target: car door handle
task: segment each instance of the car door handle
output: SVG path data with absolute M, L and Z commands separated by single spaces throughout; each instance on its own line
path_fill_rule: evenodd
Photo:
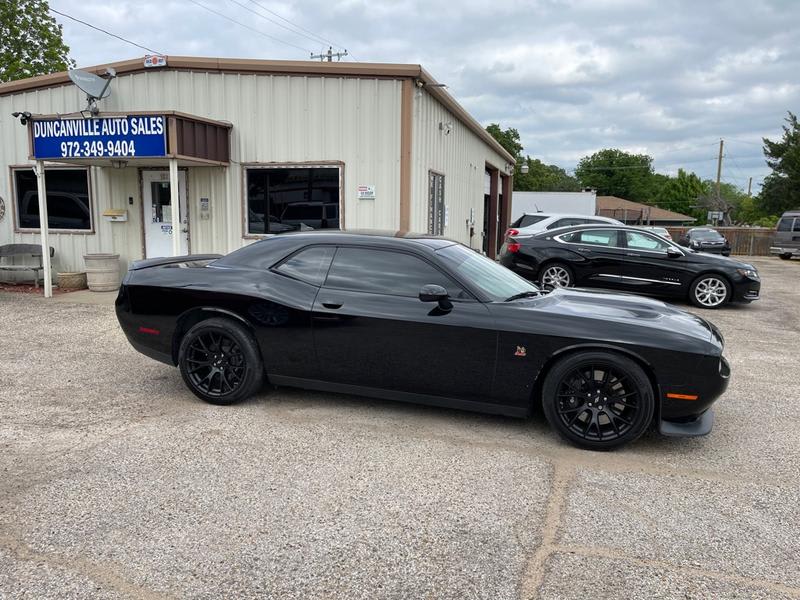
M 322 301 L 322 306 L 329 309 L 337 309 L 341 308 L 343 304 L 342 302 L 330 301 Z
M 638 257 L 641 255 L 637 253 L 628 252 L 627 254 L 626 252 L 626 256 Z

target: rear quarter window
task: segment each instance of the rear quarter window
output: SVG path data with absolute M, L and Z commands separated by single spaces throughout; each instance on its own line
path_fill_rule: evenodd
M 335 248 L 327 246 L 318 246 L 304 249 L 294 254 L 273 269 L 282 274 L 319 287 L 324 281 L 327 275 Z
M 789 217 L 784 217 L 779 220 L 777 227 L 777 231 L 791 231 L 793 218 Z

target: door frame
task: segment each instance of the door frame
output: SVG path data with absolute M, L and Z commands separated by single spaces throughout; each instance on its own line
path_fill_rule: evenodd
M 157 166 L 155 167 L 137 167 L 137 182 L 139 193 L 140 234 L 141 244 L 141 255 L 142 259 L 146 258 L 146 249 L 144 205 L 143 171 L 169 171 L 168 167 Z M 188 234 L 187 235 L 187 254 L 192 254 L 191 202 L 189 202 L 190 192 L 190 184 L 189 171 L 188 167 L 179 167 L 179 172 L 185 172 L 186 203 L 186 214 Z

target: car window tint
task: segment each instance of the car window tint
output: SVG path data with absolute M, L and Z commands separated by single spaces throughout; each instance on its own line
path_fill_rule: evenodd
M 800 219 L 795 219 L 793 228 L 793 232 L 797 232 L 800 231 Z
M 541 221 L 548 217 L 541 215 L 524 215 L 517 220 L 515 227 L 527 227 L 531 225 Z
M 777 231 L 791 231 L 793 218 L 789 217 L 782 217 L 778 223 L 777 227 Z
M 287 260 L 279 265 L 276 270 L 281 273 L 317 286 L 321 286 L 324 281 L 334 252 L 334 248 L 329 246 L 319 246 L 305 249 L 293 255 Z
M 429 284 L 435 284 L 444 287 L 452 298 L 463 298 L 468 297 L 455 282 L 440 271 L 420 258 L 404 253 L 363 248 L 350 248 L 344 247 L 337 250 L 334 260 L 325 283 L 326 287 L 391 295 L 417 297 L 422 287 Z
M 584 224 L 584 220 L 580 219 L 570 218 L 563 218 L 559 219 L 546 228 L 551 229 L 575 225 Z
M 633 249 L 666 252 L 670 245 L 654 235 L 646 233 L 629 231 L 626 232 L 627 242 L 627 247 Z
M 591 230 L 587 231 L 580 231 L 574 232 L 561 236 L 562 240 L 567 242 L 610 247 L 616 247 L 616 231 L 612 230 Z

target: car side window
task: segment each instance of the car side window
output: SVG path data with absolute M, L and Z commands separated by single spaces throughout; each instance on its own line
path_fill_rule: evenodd
M 296 253 L 277 266 L 275 270 L 280 273 L 316 286 L 321 286 L 327 274 L 335 248 L 331 246 L 317 246 L 304 249 Z
M 631 249 L 652 251 L 659 252 L 666 252 L 670 246 L 669 244 L 653 235 L 641 232 L 628 231 L 626 233 L 627 247 Z
M 782 217 L 778 223 L 777 227 L 777 231 L 791 231 L 792 227 L 792 223 L 793 219 L 790 217 Z
M 617 232 L 613 230 L 588 230 L 574 232 L 560 236 L 563 241 L 571 243 L 610 247 L 617 247 Z
M 796 218 L 794 222 L 793 229 L 794 230 L 791 231 L 796 232 L 800 231 L 800 218 Z
M 455 281 L 422 259 L 405 253 L 369 248 L 359 248 L 341 247 L 337 250 L 324 287 L 398 296 L 418 297 L 421 288 L 431 283 L 444 287 L 452 298 L 465 298 L 469 297 Z
M 548 229 L 552 229 L 569 226 L 576 225 L 584 224 L 588 222 L 586 219 L 574 218 L 563 218 L 556 221 L 546 228 Z

